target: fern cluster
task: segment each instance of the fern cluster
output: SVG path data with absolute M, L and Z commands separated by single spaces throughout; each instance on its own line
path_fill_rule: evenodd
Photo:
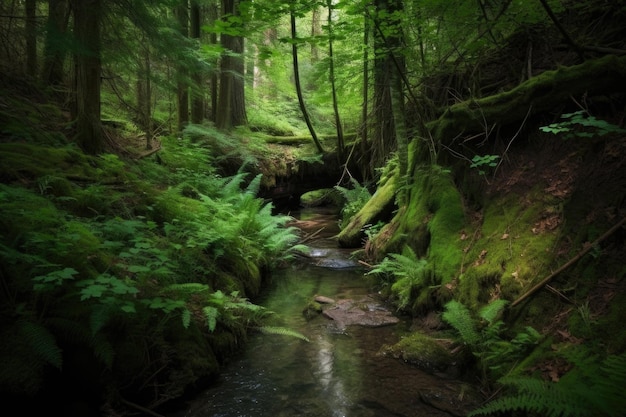
M 85 165 L 96 178 L 109 178 L 134 172 L 132 181 L 125 181 L 121 190 L 93 183 L 84 187 L 68 186 L 61 189 L 57 185 L 67 182 L 62 171 L 33 182 L 32 188 L 0 184 L 0 272 L 6 285 L 0 289 L 0 337 L 0 360 L 6 365 L 0 372 L 0 384 L 4 392 L 36 391 L 42 382 L 44 368 L 63 368 L 63 350 L 68 346 L 87 346 L 106 369 L 112 369 L 120 354 L 115 348 L 116 332 L 129 332 L 145 346 L 160 346 L 168 327 L 187 329 L 195 322 L 212 332 L 219 326 L 239 332 L 249 326 L 256 326 L 266 311 L 239 294 L 258 291 L 261 279 L 261 268 L 270 268 L 290 257 L 298 239 L 296 229 L 287 226 L 290 217 L 272 214 L 272 206 L 256 197 L 262 177 L 249 178 L 243 173 L 227 178 L 218 177 L 210 166 L 211 157 L 206 148 L 180 139 L 161 152 L 161 165 L 145 160 L 136 166 L 128 166 L 116 157 L 106 155 Z M 155 190 L 153 182 L 158 180 L 161 186 Z M 63 158 L 74 158 L 69 152 Z
M 392 282 L 390 287 L 391 291 L 397 298 L 398 307 L 401 309 L 408 307 L 411 302 L 415 297 L 419 290 L 431 284 L 433 280 L 432 272 L 427 261 L 418 257 L 410 246 L 405 246 L 402 254 L 392 253 L 385 257 L 382 262 L 369 271 L 368 274 L 379 274 L 391 276 Z
M 342 207 L 341 213 L 340 228 L 344 228 L 350 220 L 367 202 L 371 198 L 371 194 L 367 188 L 359 183 L 357 180 L 351 177 L 350 180 L 350 187 L 345 187 L 337 185 L 334 188 L 339 191 L 345 202 Z
M 505 395 L 470 413 L 469 416 L 493 415 L 521 411 L 549 417 L 616 417 L 624 415 L 626 407 L 626 398 L 624 394 L 624 386 L 626 382 L 626 352 L 619 355 L 610 355 L 600 361 L 587 359 L 577 365 L 557 382 L 550 382 L 531 377 L 503 377 L 498 381 L 507 389 Z
M 513 338 L 508 340 L 503 337 L 505 333 L 504 322 L 498 318 L 508 301 L 499 299 L 487 304 L 478 311 L 478 315 L 476 319 L 468 308 L 460 302 L 453 300 L 447 303 L 442 318 L 457 331 L 461 341 L 465 344 L 477 358 L 484 378 L 488 371 L 498 375 L 506 371 L 505 366 L 514 362 L 522 357 L 529 348 L 537 344 L 541 338 L 541 334 L 529 325 L 522 331 L 517 333 Z

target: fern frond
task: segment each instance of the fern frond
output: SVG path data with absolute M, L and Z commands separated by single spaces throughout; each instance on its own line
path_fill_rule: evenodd
M 311 342 L 308 338 L 301 333 L 289 328 L 269 326 L 264 326 L 257 328 L 260 332 L 265 334 L 280 335 L 291 337 L 306 341 L 307 342 Z
M 502 299 L 498 299 L 493 301 L 487 305 L 481 308 L 479 312 L 479 317 L 485 320 L 491 325 L 497 317 L 504 308 L 508 302 L 508 301 Z
M 212 332 L 215 330 L 217 323 L 217 319 L 220 315 L 219 311 L 216 307 L 210 306 L 205 306 L 202 310 L 205 316 L 209 330 Z
M 445 305 L 445 310 L 442 316 L 443 320 L 445 321 L 458 331 L 464 343 L 473 346 L 477 345 L 480 340 L 480 335 L 476 328 L 474 321 L 468 308 L 461 303 L 454 300 L 452 300 Z
M 58 369 L 61 369 L 63 360 L 62 359 L 62 352 L 58 345 L 54 336 L 46 327 L 34 322 L 26 320 L 19 320 L 17 323 L 20 335 L 28 342 L 28 345 L 36 356 L 42 359 L 47 363 L 52 365 Z
M 626 407 L 626 398 L 623 394 L 623 388 L 626 383 L 626 353 L 619 355 L 611 355 L 599 364 L 596 359 L 595 364 L 586 359 L 582 359 L 586 366 L 578 366 L 569 371 L 561 380 L 555 383 L 528 377 L 510 377 L 502 378 L 498 381 L 509 389 L 509 393 L 471 412 L 468 416 L 488 415 L 498 413 L 509 413 L 513 411 L 524 411 L 546 416 L 561 417 L 578 417 L 595 416 L 618 417 L 623 415 L 623 411 Z M 584 350 L 580 349 L 574 356 L 580 355 Z
M 259 174 L 255 176 L 255 177 L 248 185 L 245 190 L 245 193 L 256 197 L 260 188 L 262 176 L 262 174 Z

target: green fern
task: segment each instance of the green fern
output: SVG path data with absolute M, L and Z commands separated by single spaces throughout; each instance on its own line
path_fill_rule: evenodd
M 442 316 L 443 320 L 452 326 L 458 332 L 461 337 L 462 341 L 472 347 L 476 347 L 479 343 L 481 339 L 481 336 L 469 310 L 467 307 L 458 301 L 452 300 L 445 305 L 445 310 Z
M 28 342 L 28 345 L 34 354 L 42 360 L 58 369 L 61 369 L 63 360 L 62 359 L 62 352 L 58 345 L 56 340 L 52 333 L 45 327 L 32 321 L 24 320 L 19 320 L 17 324 L 20 335 L 23 338 Z
M 269 326 L 263 326 L 258 328 L 259 331 L 264 334 L 280 335 L 285 336 L 292 337 L 309 342 L 311 341 L 305 336 L 301 333 L 289 328 Z
M 490 324 L 493 324 L 504 308 L 508 304 L 508 300 L 498 299 L 488 304 L 481 308 L 479 312 L 479 317 L 486 321 Z
M 471 412 L 468 416 L 480 416 L 507 413 L 515 411 L 524 411 L 544 416 L 565 417 L 621 417 L 626 406 L 626 397 L 622 394 L 626 383 L 626 352 L 619 355 L 612 355 L 599 362 L 590 360 L 586 357 L 584 366 L 577 365 L 557 382 L 549 382 L 529 377 L 505 377 L 498 380 L 507 390 L 507 394 Z
M 391 286 L 391 290 L 398 298 L 398 302 L 399 308 L 406 308 L 413 298 L 415 292 L 427 285 L 432 274 L 432 272 L 427 261 L 418 257 L 410 246 L 405 246 L 402 254 L 397 254 L 391 253 L 381 262 L 366 274 L 381 274 L 392 275 L 395 281 Z

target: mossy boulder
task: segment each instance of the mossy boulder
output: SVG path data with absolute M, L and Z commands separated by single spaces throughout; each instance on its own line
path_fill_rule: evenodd
M 413 332 L 402 339 L 394 345 L 384 345 L 381 351 L 382 354 L 391 356 L 402 360 L 428 372 L 435 373 L 442 373 L 458 375 L 459 371 L 466 359 L 459 353 L 454 354 L 446 345 L 446 341 L 439 340 L 420 332 Z

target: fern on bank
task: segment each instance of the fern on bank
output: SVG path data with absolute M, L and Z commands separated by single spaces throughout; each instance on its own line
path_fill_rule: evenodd
M 617 417 L 622 416 L 626 407 L 626 397 L 623 392 L 626 381 L 626 352 L 619 355 L 608 355 L 603 361 L 592 363 L 588 360 L 572 369 L 557 382 L 550 382 L 530 377 L 505 377 L 498 380 L 507 389 L 507 393 L 503 396 L 470 413 L 469 416 L 482 416 L 522 411 L 550 417 Z
M 398 297 L 398 304 L 399 308 L 406 308 L 413 299 L 415 294 L 422 288 L 429 285 L 432 274 L 427 261 L 419 258 L 409 245 L 405 246 L 402 254 L 392 253 L 385 257 L 381 263 L 377 265 L 366 274 L 380 274 L 393 276 L 394 281 L 391 285 L 391 292 Z
M 443 320 L 451 326 L 458 332 L 460 339 L 478 359 L 478 365 L 482 373 L 483 378 L 487 380 L 487 373 L 492 372 L 499 376 L 506 371 L 505 366 L 521 358 L 530 347 L 536 345 L 541 338 L 541 334 L 529 326 L 509 340 L 503 338 L 505 330 L 503 321 L 498 319 L 501 312 L 507 304 L 507 300 L 495 300 L 491 303 L 482 307 L 478 313 L 478 319 L 474 318 L 469 309 L 465 305 L 453 299 L 445 305 L 445 310 L 442 316 Z

